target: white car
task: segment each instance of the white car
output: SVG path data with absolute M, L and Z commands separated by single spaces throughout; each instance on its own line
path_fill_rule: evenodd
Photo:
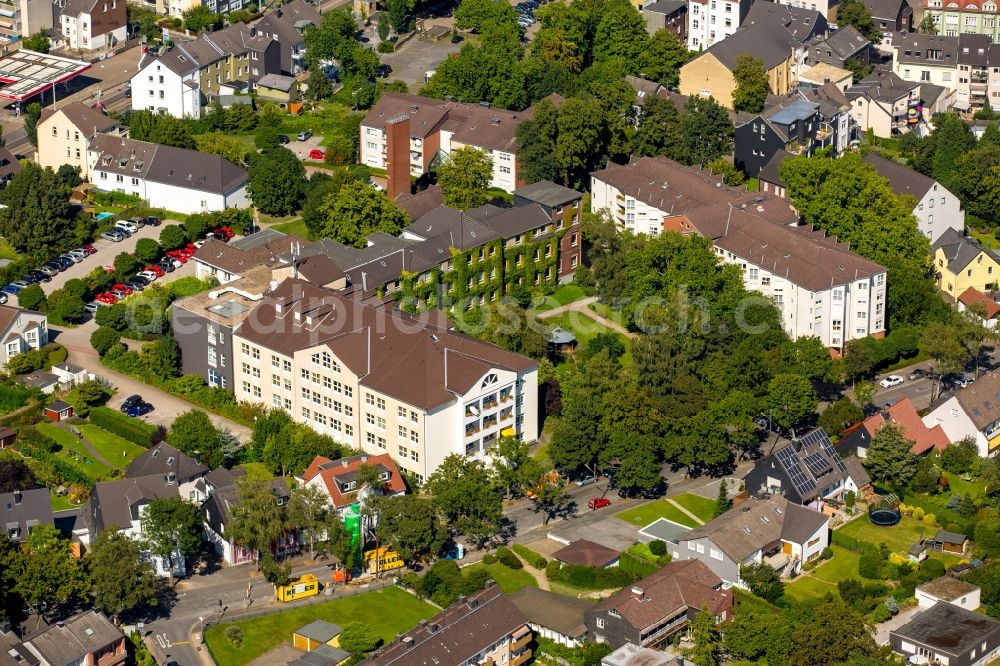
M 138 231 L 138 227 L 134 224 L 128 221 L 120 220 L 115 223 L 114 228 L 123 230 L 129 234 L 133 234 Z
M 137 274 L 137 275 L 141 277 L 145 278 L 151 282 L 155 281 L 158 277 L 156 273 L 152 271 L 143 271 Z
M 884 388 L 890 388 L 901 384 L 904 382 L 903 378 L 897 375 L 891 375 L 886 377 L 879 382 L 880 386 Z

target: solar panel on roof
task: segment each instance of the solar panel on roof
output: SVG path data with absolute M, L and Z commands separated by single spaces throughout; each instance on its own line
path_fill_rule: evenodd
M 788 474 L 791 481 L 797 492 L 801 495 L 809 494 L 816 486 L 814 481 L 806 476 L 802 469 L 796 456 L 796 453 L 793 446 L 788 446 L 776 452 L 778 459 Z
M 827 458 L 821 453 L 818 452 L 807 455 L 804 460 L 807 467 L 814 477 L 818 478 L 832 471 L 832 466 Z

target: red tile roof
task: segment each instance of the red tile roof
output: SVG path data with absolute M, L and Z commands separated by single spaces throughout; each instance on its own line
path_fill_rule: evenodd
M 949 445 L 950 441 L 940 425 L 929 428 L 924 424 L 910 398 L 904 398 L 886 410 L 875 414 L 865 420 L 864 426 L 873 437 L 887 422 L 885 416 L 888 415 L 888 420 L 901 428 L 904 437 L 914 442 L 910 452 L 917 454 L 924 454 L 933 448 L 941 451 Z
M 335 509 L 345 508 L 356 501 L 358 489 L 343 493 L 337 480 L 345 481 L 345 477 L 355 477 L 361 466 L 365 464 L 376 467 L 382 467 L 390 473 L 386 486 L 386 495 L 394 495 L 404 493 L 406 489 L 405 483 L 389 453 L 375 456 L 359 455 L 333 461 L 323 456 L 316 456 L 303 475 L 303 480 L 307 483 L 317 476 L 320 477 Z
M 985 310 L 986 319 L 993 319 L 1000 311 L 1000 304 L 980 291 L 973 287 L 969 287 L 959 296 L 958 300 L 966 306 L 969 307 L 979 304 L 981 304 Z

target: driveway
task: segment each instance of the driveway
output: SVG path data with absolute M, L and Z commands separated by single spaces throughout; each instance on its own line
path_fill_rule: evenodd
M 381 55 L 381 62 L 389 65 L 393 68 L 388 80 L 400 80 L 406 83 L 410 91 L 416 93 L 424 83 L 424 78 L 427 71 L 433 70 L 451 54 L 459 51 L 464 43 L 452 44 L 450 39 L 440 43 L 422 40 L 418 37 L 414 37 L 404 43 L 396 52 Z
M 890 639 L 889 633 L 897 629 L 911 620 L 925 610 L 915 606 L 899 610 L 898 614 L 889 620 L 875 626 L 875 640 L 878 645 L 884 645 L 889 643 Z
M 307 160 L 309 152 L 313 149 L 322 148 L 320 144 L 323 139 L 323 136 L 315 134 L 305 141 L 299 141 L 293 136 L 289 138 L 293 139 L 285 147 L 292 151 L 300 160 Z

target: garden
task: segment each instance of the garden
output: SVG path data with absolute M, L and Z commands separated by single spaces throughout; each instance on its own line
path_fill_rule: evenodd
M 716 501 L 688 492 L 666 499 L 660 499 L 637 506 L 618 513 L 615 517 L 640 527 L 645 526 L 660 518 L 691 528 L 698 527 L 698 523 L 677 506 L 682 507 L 705 523 L 709 522 L 715 515 Z

